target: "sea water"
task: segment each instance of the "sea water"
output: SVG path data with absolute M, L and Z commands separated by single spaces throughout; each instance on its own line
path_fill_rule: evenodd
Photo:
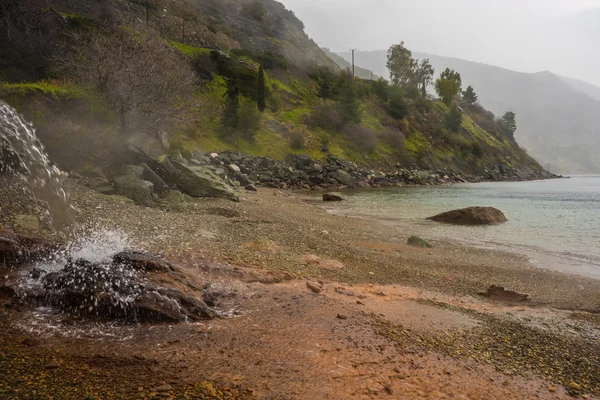
M 526 254 L 534 265 L 544 268 L 600 278 L 600 175 L 581 175 L 563 179 L 522 182 L 497 182 L 440 186 L 427 186 L 351 191 L 347 193 L 347 200 L 336 212 L 352 215 L 379 219 L 385 222 L 400 226 L 410 235 L 415 234 L 427 239 L 456 241 L 479 246 L 501 249 Z M 498 208 L 507 216 L 508 222 L 500 225 L 471 227 L 448 225 L 430 221 L 425 218 L 442 212 L 471 206 L 489 206 Z

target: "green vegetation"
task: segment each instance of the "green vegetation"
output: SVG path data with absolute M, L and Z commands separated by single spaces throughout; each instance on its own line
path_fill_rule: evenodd
M 478 99 L 478 97 L 474 90 L 472 86 L 468 86 L 466 90 L 463 93 L 463 97 L 465 101 L 471 105 L 477 103 Z
M 241 13 L 231 14 L 233 0 L 208 0 L 201 2 L 185 0 L 163 14 L 152 1 L 147 24 L 144 1 L 126 5 L 116 2 L 114 19 L 95 3 L 80 17 L 66 4 L 61 17 L 65 24 L 47 26 L 43 9 L 13 7 L 9 16 L 14 21 L 26 20 L 31 26 L 56 34 L 42 44 L 47 53 L 41 51 L 34 37 L 27 37 L 25 29 L 19 37 L 19 41 L 0 48 L 0 96 L 27 114 L 50 140 L 49 149 L 68 148 L 75 157 L 86 142 L 93 143 L 89 150 L 91 160 L 101 157 L 91 150 L 101 148 L 111 157 L 131 135 L 139 133 L 169 141 L 170 149 L 188 156 L 199 148 L 205 151 L 238 150 L 245 153 L 283 159 L 289 153 L 304 153 L 318 160 L 326 157 L 327 152 L 355 162 L 385 168 L 399 164 L 424 168 L 452 168 L 470 172 L 489 164 L 517 165 L 530 159 L 514 144 L 515 119 L 509 113 L 499 120 L 478 105 L 475 91 L 469 86 L 459 101 L 461 81 L 459 72 L 445 70 L 435 84 L 443 101 L 430 100 L 425 90 L 431 85 L 435 73 L 428 60 L 415 60 L 403 43 L 391 47 L 388 54 L 391 82 L 381 78 L 373 81 L 354 78 L 350 72 L 337 69 L 301 31 L 303 24 L 290 12 L 269 1 L 245 1 Z

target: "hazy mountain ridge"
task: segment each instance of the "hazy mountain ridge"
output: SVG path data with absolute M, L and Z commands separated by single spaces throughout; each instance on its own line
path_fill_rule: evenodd
M 481 104 L 499 116 L 509 109 L 517 114 L 518 130 L 516 134 L 517 141 L 527 148 L 543 165 L 551 165 L 555 171 L 566 172 L 600 172 L 600 165 L 595 151 L 600 145 L 600 126 L 596 117 L 600 112 L 600 103 L 594 97 L 598 88 L 584 82 L 560 77 L 549 72 L 542 72 L 533 74 L 523 73 L 475 62 L 423 53 L 414 53 L 414 57 L 421 59 L 428 58 L 438 73 L 447 67 L 454 69 L 461 73 L 464 87 L 471 84 L 477 93 Z M 383 76 L 388 76 L 386 69 L 387 51 L 374 51 L 356 53 L 356 63 L 362 67 L 372 69 Z M 339 53 L 343 58 L 348 59 L 348 53 Z

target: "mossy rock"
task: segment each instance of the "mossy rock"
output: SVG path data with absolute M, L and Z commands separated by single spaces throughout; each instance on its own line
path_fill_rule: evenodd
M 433 247 L 429 242 L 424 239 L 417 236 L 412 236 L 408 239 L 407 244 L 414 247 L 425 248 L 431 248 Z

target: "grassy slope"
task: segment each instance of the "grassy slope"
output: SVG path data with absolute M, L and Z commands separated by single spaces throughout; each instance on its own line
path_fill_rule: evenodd
M 311 130 L 305 125 L 305 120 L 315 105 L 322 101 L 317 96 L 318 87 L 297 64 L 292 64 L 288 70 L 267 71 L 267 86 L 279 104 L 266 110 L 261 126 L 253 142 L 226 139 L 219 135 L 219 121 L 226 82 L 224 77 L 214 74 L 209 82 L 205 82 L 195 95 L 200 105 L 195 111 L 199 117 L 192 123 L 180 124 L 170 132 L 171 141 L 176 149 L 192 151 L 199 148 L 205 151 L 238 150 L 248 154 L 269 156 L 281 160 L 289 153 L 305 153 L 316 159 L 325 157 L 320 148 L 325 140 L 331 153 L 356 162 L 378 166 L 390 166 L 405 160 L 381 138 L 385 122 L 390 119 L 380 101 L 372 96 L 363 97 L 363 125 L 379 135 L 375 151 L 368 153 L 360 152 L 340 133 Z M 166 41 L 186 59 L 208 55 L 211 50 L 200 43 L 216 43 L 223 48 L 239 48 L 247 32 L 235 31 L 236 26 L 250 27 L 256 43 L 271 44 L 282 52 L 303 49 L 314 55 L 316 61 L 322 63 L 323 52 L 305 36 L 300 26 L 287 26 L 285 33 L 275 32 L 269 26 L 281 12 L 280 4 L 269 0 L 265 0 L 268 18 L 257 20 L 231 22 L 232 17 L 222 14 L 226 7 L 212 9 L 206 4 L 184 1 L 180 3 L 167 2 L 169 13 L 159 21 Z M 420 112 L 412 106 L 403 130 L 406 135 L 405 147 L 411 158 L 417 160 L 422 167 L 437 168 L 446 167 L 471 173 L 489 164 L 526 165 L 538 168 L 537 164 L 514 144 L 490 134 L 474 123 L 468 114 L 464 115 L 462 131 L 456 134 L 448 133 L 449 139 L 444 142 L 435 137 L 432 121 L 435 126 L 442 125 L 447 107 L 437 102 L 430 105 L 426 112 Z M 40 125 L 49 120 L 42 114 L 54 112 L 50 102 L 30 102 L 31 98 L 61 99 L 61 104 L 69 100 L 87 103 L 83 112 L 90 112 L 87 121 L 103 119 L 111 135 L 114 131 L 114 117 L 100 96 L 92 89 L 79 88 L 66 79 L 62 81 L 44 81 L 16 84 L 0 83 L 0 96 L 10 102 Z M 179 43 L 175 34 L 169 35 L 169 30 L 176 31 L 177 21 L 173 14 L 195 13 L 188 23 L 189 36 L 185 44 Z M 135 2 L 130 2 L 126 12 L 131 17 L 138 17 L 144 13 L 143 7 Z M 300 149 L 292 148 L 290 137 L 301 134 L 305 146 Z M 247 57 L 239 56 L 248 69 L 258 70 L 258 62 Z M 474 141 L 480 144 L 484 154 L 478 158 L 472 151 Z M 230 8 L 247 6 L 250 2 L 244 1 L 238 3 L 225 1 Z M 73 12 L 63 1 L 55 0 L 56 6 L 62 6 L 64 12 Z M 213 13 L 212 18 L 205 16 L 206 11 Z M 46 105 L 36 109 L 36 103 Z M 271 49 L 260 47 L 264 52 Z

